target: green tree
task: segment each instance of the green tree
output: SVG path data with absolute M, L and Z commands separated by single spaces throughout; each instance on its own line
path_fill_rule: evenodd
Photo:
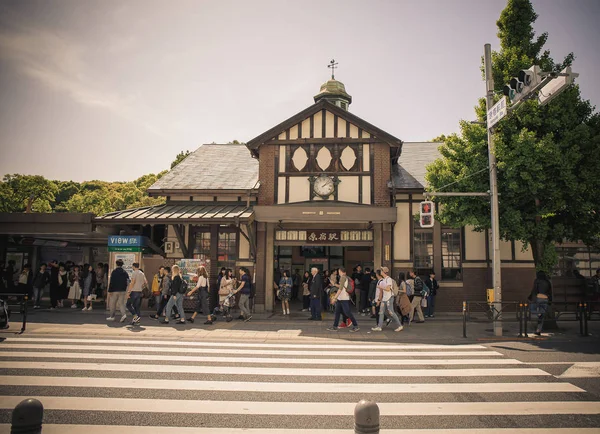
M 15 174 L 11 175 L 5 175 L 0 185 L 0 212 L 38 212 L 45 213 L 52 212 L 52 204 L 58 191 L 58 189 L 54 182 L 50 181 L 39 175 L 26 175 Z
M 79 183 L 72 181 L 54 181 L 54 182 L 58 189 L 58 193 L 56 194 L 53 209 L 56 212 L 62 212 L 66 211 L 65 204 L 72 196 L 80 191 L 81 186 Z
M 532 248 L 536 268 L 549 272 L 556 263 L 554 243 L 566 240 L 582 241 L 588 244 L 598 243 L 600 231 L 600 201 L 594 196 L 600 189 L 600 160 L 597 153 L 600 148 L 600 118 L 588 101 L 582 99 L 578 86 L 574 84 L 546 106 L 540 107 L 535 100 L 529 100 L 498 125 L 494 134 L 495 153 L 498 161 L 498 178 L 500 225 L 500 236 L 506 240 L 519 240 Z M 548 37 L 545 33 L 536 38 L 532 27 L 537 17 L 529 0 L 509 0 L 497 23 L 501 50 L 492 54 L 495 89 L 499 95 L 503 86 L 522 69 L 526 69 L 535 64 L 545 71 L 559 71 L 572 63 L 575 57 L 571 53 L 561 63 L 554 63 L 548 51 L 541 51 Z M 447 136 L 440 150 L 442 157 L 428 167 L 427 179 L 432 191 L 440 190 L 452 182 L 459 182 L 444 191 L 489 191 L 487 136 L 485 127 L 461 120 L 460 133 Z M 439 197 L 435 199 L 443 205 L 439 218 L 445 223 L 455 226 L 472 225 L 477 230 L 483 230 L 490 227 L 489 201 L 478 198 Z M 485 101 L 482 97 L 475 109 L 478 120 L 483 122 L 485 118 Z
M 175 159 L 171 164 L 171 167 L 169 168 L 173 169 L 176 166 L 182 161 L 189 155 L 192 153 L 188 150 L 189 151 L 182 151 L 178 154 L 177 155 Z

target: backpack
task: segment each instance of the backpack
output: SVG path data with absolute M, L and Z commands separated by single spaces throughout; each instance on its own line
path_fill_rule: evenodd
M 421 292 L 421 296 L 424 298 L 431 294 L 431 291 L 427 284 L 422 279 L 423 284 L 423 288 Z
M 392 278 L 392 288 L 391 290 L 394 297 L 397 297 L 399 292 L 399 288 L 397 283 L 395 279 Z
M 355 284 L 353 279 L 347 279 L 347 280 L 349 283 L 347 289 L 346 287 L 346 292 L 350 295 L 352 295 L 355 291 Z
M 413 296 L 414 294 L 413 288 L 412 288 L 411 284 L 407 281 L 405 281 L 406 291 L 407 296 Z
M 153 278 L 151 287 L 152 293 L 152 295 L 160 295 L 161 293 L 160 283 L 159 279 L 158 274 L 155 274 Z
M 182 282 L 181 284 L 180 293 L 185 294 L 188 292 L 189 288 L 188 281 L 182 278 L 181 277 Z

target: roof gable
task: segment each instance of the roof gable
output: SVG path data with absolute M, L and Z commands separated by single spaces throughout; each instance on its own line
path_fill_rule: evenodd
M 148 189 L 149 194 L 158 195 L 174 192 L 205 190 L 249 190 L 257 187 L 258 177 L 258 162 L 244 145 L 224 144 L 205 144 L 189 155 Z
M 304 122 L 312 116 L 325 110 L 368 133 L 372 139 L 377 139 L 394 147 L 402 147 L 402 141 L 388 133 L 378 128 L 348 111 L 341 108 L 323 99 L 265 132 L 251 140 L 245 145 L 252 151 L 254 155 L 258 155 L 257 151 L 260 146 L 272 140 L 276 140 L 280 135 L 284 134 L 290 129 Z
M 424 189 L 427 185 L 425 178 L 427 171 L 427 166 L 442 156 L 441 155 L 438 148 L 444 143 L 439 142 L 404 142 L 402 152 L 397 166 L 393 168 L 393 186 L 397 189 Z

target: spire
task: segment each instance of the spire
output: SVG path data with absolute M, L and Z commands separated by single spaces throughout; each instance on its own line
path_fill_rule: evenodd
M 335 105 L 347 110 L 352 101 L 352 97 L 346 92 L 344 84 L 342 82 L 335 80 L 335 71 L 338 67 L 338 64 L 333 58 L 327 66 L 331 69 L 331 79 L 322 85 L 318 94 L 314 97 L 315 103 L 323 99 L 328 101 Z

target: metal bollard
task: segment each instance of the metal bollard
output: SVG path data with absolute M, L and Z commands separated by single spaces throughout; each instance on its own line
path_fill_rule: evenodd
M 355 421 L 355 434 L 379 434 L 380 432 L 379 420 L 380 414 L 378 405 L 372 401 L 362 400 L 357 403 L 354 411 Z
M 582 314 L 584 318 L 584 332 L 583 336 L 586 337 L 588 337 L 589 336 L 588 331 L 588 314 L 587 303 L 584 303 L 583 307 L 583 311 Z
M 465 301 L 463 301 L 463 311 L 462 309 L 463 315 L 463 338 L 467 338 L 467 302 Z
M 583 324 L 584 320 L 583 316 L 584 317 L 583 307 L 582 303 L 579 303 L 577 307 L 577 312 L 579 316 L 580 330 L 580 335 L 583 336 L 584 336 L 584 326 Z
M 31 398 L 22 401 L 16 406 L 12 413 L 11 430 L 11 434 L 42 434 L 43 412 L 43 405 L 39 400 Z
M 524 321 L 523 329 L 524 337 L 527 338 L 528 336 L 528 331 L 527 333 L 528 327 L 528 320 L 530 317 L 531 311 L 530 307 L 528 303 L 524 303 L 524 309 L 523 313 Z

